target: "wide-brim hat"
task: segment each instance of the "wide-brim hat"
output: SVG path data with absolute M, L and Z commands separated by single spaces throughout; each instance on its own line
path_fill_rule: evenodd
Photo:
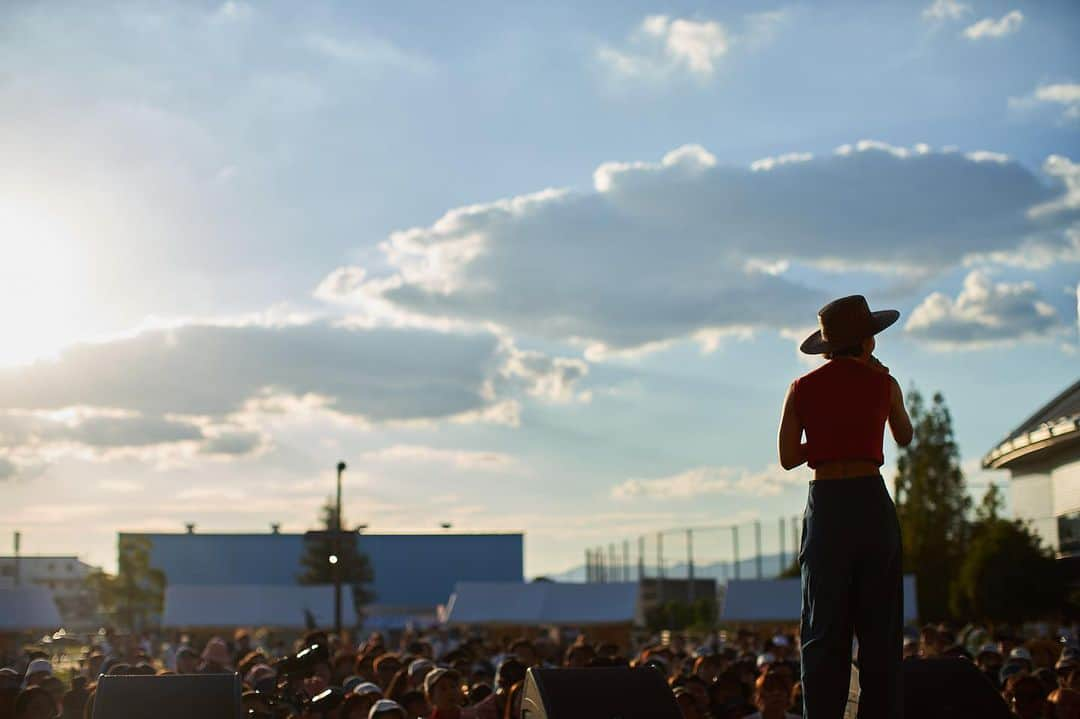
M 843 349 L 859 344 L 866 338 L 875 335 L 895 323 L 901 314 L 896 310 L 887 310 L 871 311 L 864 296 L 860 295 L 852 295 L 832 301 L 819 310 L 818 315 L 820 328 L 804 340 L 800 347 L 801 352 L 809 354 L 821 354 Z

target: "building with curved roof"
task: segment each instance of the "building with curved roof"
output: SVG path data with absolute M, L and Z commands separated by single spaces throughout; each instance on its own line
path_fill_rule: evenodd
M 1030 521 L 1035 530 L 1062 560 L 1068 560 L 1080 570 L 1080 382 L 1079 380 L 1030 416 L 986 455 L 982 463 L 985 468 L 1010 470 L 1010 500 L 1016 518 Z M 1080 572 L 1073 573 L 1080 578 Z

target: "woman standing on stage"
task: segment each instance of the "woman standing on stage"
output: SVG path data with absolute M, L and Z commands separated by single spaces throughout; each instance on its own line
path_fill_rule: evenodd
M 894 323 L 900 315 L 894 310 L 871 312 L 863 295 L 854 295 L 833 301 L 818 311 L 820 329 L 801 343 L 803 353 L 824 355 L 830 361 L 792 382 L 784 403 L 778 439 L 780 463 L 787 470 L 806 462 L 815 474 L 810 484 L 799 557 L 802 583 L 801 663 L 804 715 L 805 719 L 841 719 L 847 701 L 850 678 L 852 635 L 859 639 L 860 718 L 902 717 L 901 667 L 902 631 L 901 537 L 896 511 L 879 471 L 883 461 L 883 438 L 886 421 L 897 444 L 905 447 L 912 439 L 912 428 L 898 383 L 874 356 L 875 335 Z

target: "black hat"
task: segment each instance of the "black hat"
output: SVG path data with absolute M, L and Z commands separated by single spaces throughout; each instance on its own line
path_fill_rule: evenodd
M 883 310 L 871 312 L 864 295 L 852 295 L 835 300 L 822 307 L 818 313 L 820 328 L 808 337 L 800 346 L 801 351 L 808 354 L 822 354 L 857 345 L 864 339 L 880 332 L 896 322 L 900 313 L 895 310 Z

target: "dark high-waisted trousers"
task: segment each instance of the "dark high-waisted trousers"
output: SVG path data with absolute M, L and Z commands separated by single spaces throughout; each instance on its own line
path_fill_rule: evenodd
M 867 477 L 811 481 L 810 485 L 799 558 L 802 582 L 801 639 L 801 676 L 803 693 L 804 719 L 842 719 L 848 695 L 853 631 L 857 638 L 860 693 L 859 719 L 890 719 L 902 717 L 901 665 L 902 657 L 902 613 L 901 538 L 895 507 L 879 474 Z

